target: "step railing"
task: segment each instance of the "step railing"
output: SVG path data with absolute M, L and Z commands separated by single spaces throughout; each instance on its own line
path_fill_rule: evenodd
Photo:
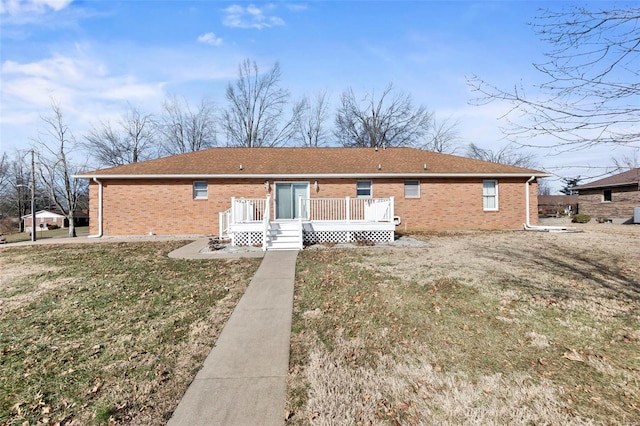
M 266 251 L 269 244 L 271 240 L 271 235 L 270 230 L 271 232 L 270 219 L 270 194 L 267 194 L 266 199 L 266 207 L 263 211 L 263 228 L 262 243 L 262 247 L 263 251 Z
M 223 212 L 219 212 L 219 237 L 224 238 L 228 237 L 229 228 L 230 228 L 232 214 L 231 213 L 231 208 L 230 208 Z

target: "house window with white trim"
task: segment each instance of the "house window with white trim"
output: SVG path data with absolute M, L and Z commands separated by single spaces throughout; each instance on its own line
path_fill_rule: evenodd
M 603 202 L 612 202 L 612 190 L 608 189 L 609 190 L 605 189 L 604 191 L 603 189 Z
M 498 180 L 483 180 L 483 210 L 488 211 L 498 211 Z
M 407 198 L 420 198 L 420 181 L 418 180 L 405 180 L 404 183 L 404 197 Z
M 208 197 L 208 182 L 206 181 L 194 181 L 193 184 L 193 198 L 196 199 L 207 199 Z
M 357 181 L 356 186 L 356 192 L 357 198 L 371 198 L 372 196 L 372 181 L 368 180 L 364 181 Z

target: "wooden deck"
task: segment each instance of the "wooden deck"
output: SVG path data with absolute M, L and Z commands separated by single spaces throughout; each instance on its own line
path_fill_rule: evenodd
M 361 241 L 382 242 L 393 241 L 396 222 L 393 214 L 394 198 L 332 198 L 328 199 L 318 198 L 299 198 L 297 208 L 298 216 L 292 219 L 274 219 L 277 208 L 269 196 L 264 199 L 231 198 L 231 209 L 219 214 L 219 225 L 220 235 L 230 237 L 233 245 L 260 245 L 265 249 L 300 249 L 305 245 L 328 242 L 341 243 Z

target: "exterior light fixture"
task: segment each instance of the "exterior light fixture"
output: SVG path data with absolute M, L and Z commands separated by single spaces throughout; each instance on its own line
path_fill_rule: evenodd
M 423 168 L 425 170 L 427 170 L 427 165 L 428 164 L 424 163 Z
M 268 180 L 264 182 L 264 187 L 266 192 L 269 192 L 270 184 Z
M 241 170 L 243 170 L 243 166 L 241 163 L 239 166 L 239 170 L 243 171 Z
M 381 164 L 378 164 L 378 170 L 382 170 L 382 168 Z
M 317 179 L 314 183 L 314 188 L 317 193 L 319 190 L 319 185 Z

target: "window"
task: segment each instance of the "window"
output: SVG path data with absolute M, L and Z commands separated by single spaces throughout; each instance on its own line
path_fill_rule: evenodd
M 612 202 L 612 191 L 610 190 L 603 190 L 603 202 Z
M 498 211 L 498 182 L 495 180 L 484 180 L 483 183 L 483 209 L 486 211 Z
M 369 179 L 369 181 L 357 181 L 356 188 L 356 192 L 357 198 L 371 198 L 372 196 L 372 183 Z
M 194 181 L 193 184 L 193 198 L 196 199 L 207 199 L 208 197 L 208 182 L 204 181 Z
M 406 180 L 404 183 L 404 194 L 405 198 L 420 198 L 420 181 L 418 180 Z

